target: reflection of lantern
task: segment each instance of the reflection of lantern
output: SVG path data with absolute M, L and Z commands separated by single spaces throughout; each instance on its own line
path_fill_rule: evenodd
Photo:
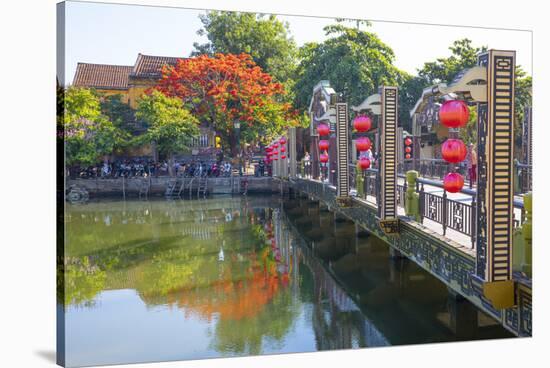
M 369 168 L 370 166 L 370 160 L 368 158 L 362 157 L 364 158 L 360 158 L 358 162 L 359 166 L 362 170 L 365 170 Z
M 444 189 L 449 192 L 452 193 L 456 193 L 460 191 L 463 187 L 464 183 L 464 179 L 462 175 L 461 174 L 452 172 L 447 174 L 444 179 Z
M 412 151 L 411 147 L 406 147 L 405 150 L 406 153 L 410 153 Z
M 356 140 L 356 147 L 358 151 L 366 151 L 370 149 L 371 147 L 371 142 L 369 138 L 365 137 L 361 137 Z
M 412 142 L 411 138 L 407 137 L 404 141 L 404 142 L 406 146 L 410 146 L 412 143 Z
M 283 138 L 280 138 L 279 143 L 282 145 L 286 144 L 287 141 L 285 137 L 281 137 Z
M 328 150 L 329 146 L 329 141 L 327 140 L 320 140 L 319 143 L 319 149 L 322 151 Z
M 281 152 L 286 152 L 286 147 L 282 146 L 280 149 Z
M 457 128 L 465 126 L 467 124 L 469 117 L 469 111 L 467 105 L 464 101 L 460 100 L 450 100 L 443 103 L 439 111 L 439 117 L 441 124 L 449 128 Z
M 371 119 L 367 116 L 357 116 L 353 121 L 353 125 L 355 130 L 359 132 L 364 132 L 368 131 L 371 127 Z
M 441 147 L 442 156 L 445 161 L 452 163 L 457 163 L 461 162 L 465 159 L 467 154 L 467 150 L 465 144 L 459 139 L 447 139 Z
M 286 159 L 286 155 L 283 154 L 281 157 L 281 159 Z
M 330 134 L 330 129 L 328 125 L 324 124 L 319 124 L 317 128 L 318 134 L 321 136 L 325 136 Z
M 406 159 L 410 159 L 411 157 L 411 156 L 408 152 L 405 156 Z
M 321 154 L 319 158 L 321 163 L 327 163 L 329 159 L 329 158 L 328 154 L 323 154 L 325 153 Z

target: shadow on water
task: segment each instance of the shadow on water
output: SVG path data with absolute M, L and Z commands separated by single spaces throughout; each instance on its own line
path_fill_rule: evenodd
M 313 256 L 308 258 L 319 259 L 326 271 L 351 298 L 366 320 L 392 345 L 458 341 L 514 337 L 497 322 L 462 297 L 447 289 L 446 285 L 406 258 L 392 256 L 389 245 L 380 239 L 367 233 L 351 221 L 342 219 L 313 202 L 303 199 L 285 200 L 284 209 L 293 230 Z M 338 302 L 335 307 L 331 315 L 338 315 Z M 315 274 L 322 274 L 322 270 L 315 266 Z M 338 322 L 337 327 L 342 328 L 342 322 Z

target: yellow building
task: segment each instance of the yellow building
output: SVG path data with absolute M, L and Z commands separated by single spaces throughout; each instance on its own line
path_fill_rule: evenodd
M 176 65 L 177 60 L 182 58 L 175 57 L 144 55 L 139 53 L 133 66 L 84 63 L 78 62 L 73 82 L 73 86 L 79 87 L 92 88 L 104 95 L 111 95 L 120 94 L 122 97 L 122 101 L 129 104 L 131 108 L 136 109 L 138 100 L 148 88 L 152 87 L 157 84 L 161 77 L 161 70 L 164 65 L 172 66 Z M 213 152 L 215 144 L 215 134 L 212 130 L 205 126 L 201 126 L 201 135 L 195 139 L 194 146 L 192 150 L 194 155 L 201 154 L 208 154 Z

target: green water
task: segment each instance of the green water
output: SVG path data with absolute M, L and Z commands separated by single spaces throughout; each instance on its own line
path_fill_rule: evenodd
M 281 202 L 277 198 L 241 196 L 196 200 L 109 201 L 67 206 L 65 216 L 65 294 L 59 296 L 64 307 L 66 365 L 76 366 L 192 359 L 364 347 L 505 337 L 511 335 L 467 302 L 454 302 L 444 285 L 408 260 L 390 260 L 387 244 L 367 234 L 358 234 L 354 224 L 333 222 L 332 214 L 309 210 L 303 202 Z

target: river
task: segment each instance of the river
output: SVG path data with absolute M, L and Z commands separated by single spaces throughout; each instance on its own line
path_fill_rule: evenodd
M 64 311 L 66 366 L 80 366 L 195 359 L 424 343 L 512 337 L 503 327 L 466 301 L 451 295 L 445 285 L 407 259 L 390 257 L 389 246 L 379 239 L 334 216 L 299 200 L 285 200 L 269 196 L 221 196 L 202 200 L 97 201 L 84 204 L 67 204 L 65 211 L 65 273 L 58 272 L 59 283 L 64 282 L 66 293 L 58 295 L 59 308 Z

